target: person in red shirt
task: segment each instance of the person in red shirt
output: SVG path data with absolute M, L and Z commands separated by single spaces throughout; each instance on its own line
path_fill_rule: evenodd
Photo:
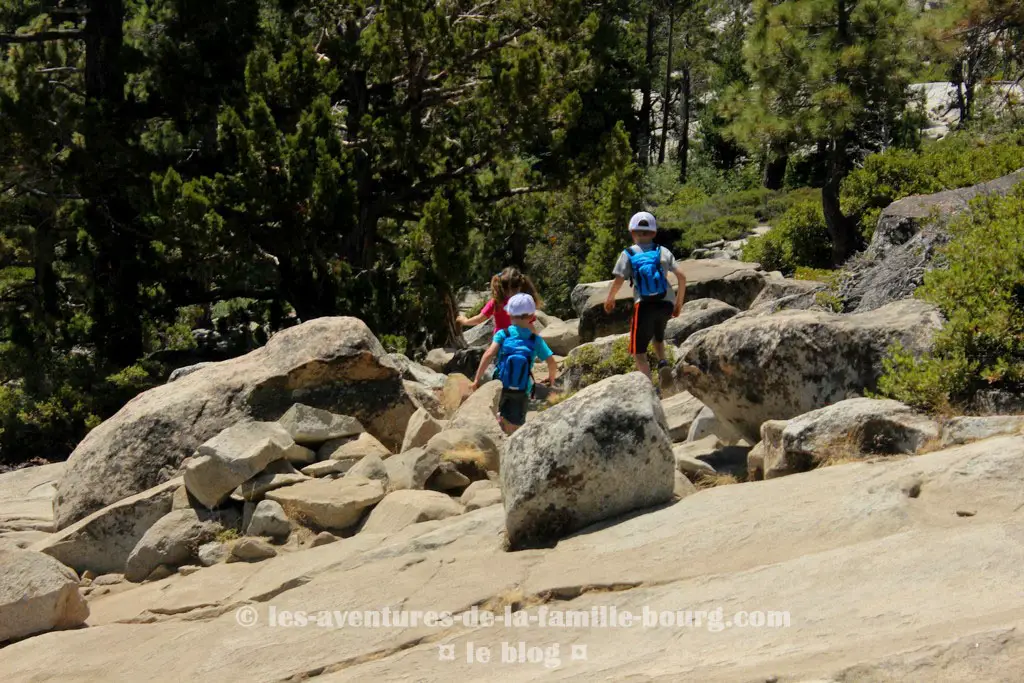
M 511 319 L 504 307 L 509 299 L 516 294 L 521 293 L 529 294 L 535 300 L 537 309 L 541 308 L 543 304 L 537 293 L 534 285 L 529 277 L 523 274 L 516 267 L 508 267 L 491 278 L 491 298 L 478 315 L 468 318 L 462 315 L 458 316 L 457 322 L 464 327 L 471 327 L 481 324 L 493 316 L 495 333 L 502 330 L 506 330 L 511 324 Z M 532 315 L 528 327 L 532 332 L 536 333 L 534 326 L 536 315 Z

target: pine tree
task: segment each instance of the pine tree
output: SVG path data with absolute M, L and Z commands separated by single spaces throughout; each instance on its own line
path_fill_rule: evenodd
M 842 213 L 839 200 L 840 184 L 860 154 L 887 146 L 908 102 L 910 18 L 903 0 L 756 0 L 754 21 L 745 51 L 747 66 L 753 85 L 735 113 L 734 133 L 754 150 L 775 149 L 817 144 L 825 152 L 826 166 L 822 195 L 824 213 L 832 243 L 833 262 L 840 265 L 859 245 L 857 226 Z

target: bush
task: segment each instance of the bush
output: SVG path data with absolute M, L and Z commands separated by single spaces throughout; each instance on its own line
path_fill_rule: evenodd
M 628 351 L 629 339 L 624 337 L 613 342 L 609 357 L 603 357 L 599 348 L 594 346 L 584 347 L 565 360 L 564 369 L 579 368 L 583 371 L 579 387 L 586 387 L 613 376 L 627 374 L 636 370 L 634 358 Z M 670 344 L 666 344 L 666 357 L 670 365 L 674 365 L 676 360 L 674 350 Z M 648 361 L 652 369 L 657 367 L 657 360 L 651 344 L 647 351 Z M 659 381 L 656 373 L 652 372 L 655 382 Z
M 842 209 L 847 216 L 858 222 L 865 238 L 870 239 L 882 209 L 898 199 L 915 194 L 926 194 L 973 185 L 1003 176 L 1024 166 L 1024 131 L 988 138 L 961 132 L 925 146 L 920 152 L 894 149 L 867 157 L 862 168 L 852 173 L 844 180 L 842 188 Z
M 800 267 L 825 268 L 831 263 L 831 242 L 825 223 L 820 199 L 810 198 L 792 206 L 776 223 L 772 230 L 763 236 L 749 240 L 743 251 L 743 261 L 758 262 L 765 270 L 778 270 L 790 275 Z
M 959 218 L 949 228 L 953 240 L 940 253 L 947 267 L 929 272 L 915 295 L 938 306 L 948 320 L 936 337 L 932 351 L 919 359 L 900 347 L 894 348 L 885 363 L 884 374 L 879 383 L 879 393 L 912 405 L 933 410 L 964 409 L 981 389 L 1024 390 L 1024 224 L 1024 187 L 1022 183 L 1011 195 L 1001 198 L 982 198 L 975 202 L 970 213 Z

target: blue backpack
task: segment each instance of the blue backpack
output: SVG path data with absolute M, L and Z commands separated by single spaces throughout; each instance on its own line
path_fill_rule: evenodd
M 505 389 L 525 392 L 528 388 L 531 371 L 536 338 L 533 333 L 527 338 L 514 337 L 510 335 L 506 336 L 500 348 L 499 359 L 496 370 L 496 378 L 501 380 Z
M 625 250 L 626 255 L 630 260 L 632 272 L 631 283 L 642 300 L 655 300 L 664 298 L 668 290 L 668 283 L 661 266 L 661 246 L 656 246 L 653 250 L 634 252 L 632 247 Z

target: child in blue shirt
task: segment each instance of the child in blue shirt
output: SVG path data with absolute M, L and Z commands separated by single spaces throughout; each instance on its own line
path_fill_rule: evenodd
M 535 300 L 528 294 L 520 293 L 511 297 L 505 307 L 511 319 L 511 324 L 507 329 L 498 331 L 493 338 L 492 343 L 482 357 L 471 389 L 476 390 L 486 369 L 494 358 L 498 357 L 495 379 L 502 379 L 503 386 L 499 407 L 499 411 L 502 427 L 506 433 L 511 434 L 525 423 L 528 402 L 533 388 L 533 381 L 530 372 L 535 360 L 547 361 L 548 370 L 548 383 L 553 385 L 557 374 L 557 365 L 553 357 L 553 352 L 542 338 L 527 327 L 536 312 Z

